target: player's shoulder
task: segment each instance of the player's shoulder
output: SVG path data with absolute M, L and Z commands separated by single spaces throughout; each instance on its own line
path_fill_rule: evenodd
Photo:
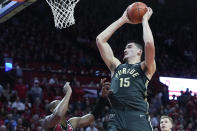
M 80 119 L 80 117 L 74 117 L 70 118 L 67 122 L 67 127 L 71 129 L 73 130 L 67 130 L 70 131 L 74 131 L 74 130 L 77 126 Z

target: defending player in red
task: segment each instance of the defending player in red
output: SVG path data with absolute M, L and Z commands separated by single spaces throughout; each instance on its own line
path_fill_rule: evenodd
M 102 95 L 94 108 L 92 112 L 84 116 L 80 117 L 73 117 L 66 121 L 65 116 L 66 113 L 68 109 L 68 106 L 71 94 L 72 94 L 72 90 L 68 82 L 64 85 L 63 90 L 65 94 L 64 98 L 60 101 L 58 100 L 52 101 L 49 105 L 49 109 L 52 114 L 51 114 L 40 120 L 41 125 L 43 129 L 43 130 L 50 131 L 73 131 L 77 128 L 81 128 L 89 125 L 96 119 L 97 119 L 102 111 L 103 107 L 105 104 L 105 99 L 104 97 L 108 95 L 109 83 L 105 82 L 105 80 L 101 80 L 102 90 Z

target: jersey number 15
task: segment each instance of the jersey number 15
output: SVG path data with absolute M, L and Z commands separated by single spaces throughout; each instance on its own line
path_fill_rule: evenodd
M 120 78 L 120 87 L 129 87 L 130 85 L 130 78 L 128 77 L 126 78 Z

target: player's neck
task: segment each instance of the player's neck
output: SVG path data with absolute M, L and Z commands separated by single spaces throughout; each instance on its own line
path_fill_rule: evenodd
M 136 58 L 129 58 L 127 61 L 128 64 L 133 64 L 140 63 L 142 61 L 140 59 Z

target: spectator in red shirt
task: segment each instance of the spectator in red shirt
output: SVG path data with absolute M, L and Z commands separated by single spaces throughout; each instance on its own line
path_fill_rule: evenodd
M 18 79 L 18 83 L 16 84 L 14 89 L 16 90 L 18 95 L 21 100 L 25 99 L 26 95 L 26 94 L 28 90 L 27 86 L 24 84 L 23 85 L 23 80 L 24 79 L 20 78 Z

